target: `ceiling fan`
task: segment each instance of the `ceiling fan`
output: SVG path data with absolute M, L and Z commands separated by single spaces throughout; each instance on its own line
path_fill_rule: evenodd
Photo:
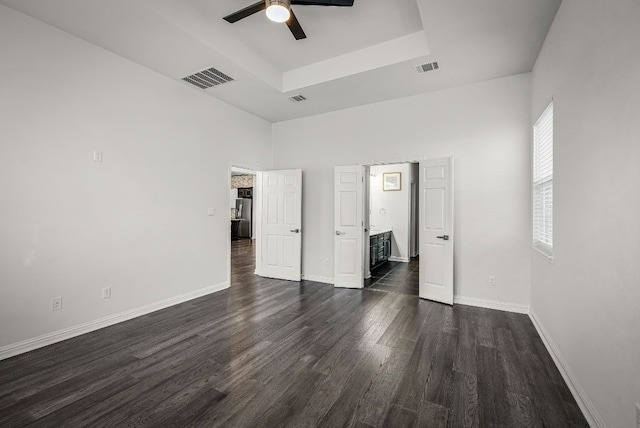
M 349 7 L 353 6 L 354 0 L 262 0 L 256 3 L 224 17 L 223 19 L 230 23 L 234 23 L 249 16 L 266 9 L 266 14 L 269 19 L 276 22 L 285 22 L 289 28 L 296 40 L 305 39 L 306 36 L 290 5 L 339 6 L 344 6 Z

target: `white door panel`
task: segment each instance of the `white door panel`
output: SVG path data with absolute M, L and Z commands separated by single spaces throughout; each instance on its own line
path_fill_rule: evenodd
M 358 250 L 357 239 L 347 238 L 339 239 L 340 250 L 340 254 L 343 256 L 340 261 L 339 270 L 339 275 L 357 275 L 358 258 L 357 255 Z
M 284 170 L 282 171 L 268 171 L 262 173 L 262 194 L 261 198 L 263 218 L 261 226 L 261 235 L 259 255 L 256 272 L 260 276 L 297 281 L 301 280 L 301 212 L 302 190 L 302 170 Z
M 365 188 L 364 177 L 368 176 L 368 167 L 358 166 L 335 167 L 334 185 L 335 187 L 334 200 L 334 283 L 335 287 L 362 288 L 364 284 L 365 268 L 365 256 L 368 252 L 368 241 L 365 249 L 365 223 L 364 218 L 365 196 Z
M 448 158 L 427 160 L 420 162 L 420 191 L 421 197 L 420 228 L 420 269 L 419 297 L 453 305 L 453 158 Z
M 357 192 L 353 191 L 344 191 L 340 193 L 339 209 L 340 215 L 339 227 L 352 227 L 356 226 L 357 216 L 358 211 L 357 202 Z
M 267 265 L 270 267 L 277 267 L 277 255 L 278 251 L 277 250 L 278 236 L 274 235 L 266 235 L 267 243 L 266 251 L 267 261 Z
M 443 231 L 445 228 L 445 212 L 444 214 L 445 200 L 444 189 L 425 189 L 423 201 L 427 202 L 424 207 L 425 213 L 425 225 L 427 229 L 432 230 Z
M 438 244 L 426 244 L 426 257 L 428 261 L 432 263 L 426 271 L 425 280 L 426 283 L 434 286 L 444 287 L 444 273 L 443 264 L 445 257 L 445 252 L 444 245 Z

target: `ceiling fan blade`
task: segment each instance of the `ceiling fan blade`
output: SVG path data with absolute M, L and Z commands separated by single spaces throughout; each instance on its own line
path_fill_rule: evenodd
M 354 0 L 291 0 L 291 5 L 305 5 L 328 6 L 344 6 L 349 7 L 353 6 Z
M 296 40 L 306 39 L 306 35 L 303 30 L 300 24 L 292 10 L 290 10 L 291 14 L 290 18 L 286 23 Z
M 234 23 L 249 16 L 261 11 L 266 8 L 266 4 L 264 0 L 263 0 L 249 6 L 229 15 L 224 17 L 223 19 L 230 23 Z

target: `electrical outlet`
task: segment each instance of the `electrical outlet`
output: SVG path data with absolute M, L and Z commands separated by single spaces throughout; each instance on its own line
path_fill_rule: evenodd
M 330 260 L 329 258 L 325 258 L 324 263 L 324 264 L 328 266 L 330 264 Z
M 103 299 L 107 299 L 111 298 L 111 288 L 109 287 L 104 287 L 102 290 L 102 297 Z
M 58 311 L 62 309 L 62 299 L 61 297 L 57 297 L 52 300 L 52 311 Z
M 208 216 L 215 216 L 216 214 L 216 209 L 214 208 L 209 208 L 208 211 Z
M 496 286 L 496 279 L 494 275 L 490 275 L 489 278 L 489 282 L 491 286 Z
M 103 155 L 102 151 L 94 150 L 94 154 L 93 159 L 95 162 L 102 162 L 103 160 Z

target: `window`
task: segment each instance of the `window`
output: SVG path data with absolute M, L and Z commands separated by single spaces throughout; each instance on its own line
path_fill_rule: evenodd
M 534 140 L 533 147 L 533 247 L 550 257 L 553 255 L 553 103 L 551 103 L 542 114 L 533 127 L 533 136 Z

